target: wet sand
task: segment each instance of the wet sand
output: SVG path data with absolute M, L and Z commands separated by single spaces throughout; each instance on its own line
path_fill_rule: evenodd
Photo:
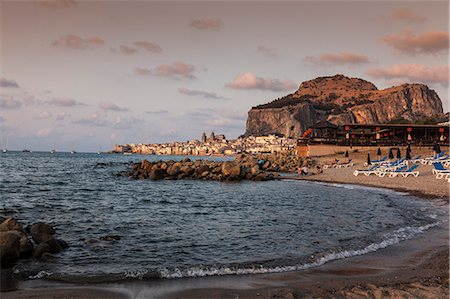
M 295 179 L 310 180 L 334 183 L 356 184 L 387 188 L 410 192 L 426 200 L 431 200 L 446 213 L 442 224 L 429 230 L 413 239 L 364 255 L 333 261 L 319 267 L 293 272 L 252 275 L 173 279 L 169 280 L 133 281 L 100 284 L 96 283 L 70 284 L 40 280 L 17 282 L 17 291 L 1 293 L 1 298 L 158 298 L 449 298 L 449 234 L 448 209 L 449 183 L 445 180 L 438 180 L 431 173 L 431 166 L 420 166 L 421 175 L 417 178 L 384 178 L 360 176 L 356 177 L 352 175 L 354 170 L 363 168 L 365 153 L 359 153 L 352 156 L 356 165 L 350 168 L 328 169 L 323 173 Z M 322 157 L 317 162 L 322 162 L 333 157 Z

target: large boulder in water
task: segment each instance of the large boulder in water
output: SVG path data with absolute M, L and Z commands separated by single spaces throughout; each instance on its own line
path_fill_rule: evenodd
M 22 258 L 26 258 L 31 257 L 33 249 L 33 245 L 26 233 L 23 232 L 18 230 L 10 230 L 9 233 L 12 233 L 19 237 L 19 257 Z
M 53 239 L 53 235 L 55 234 L 55 230 L 49 225 L 44 223 L 35 223 L 31 228 L 31 234 L 34 241 L 38 244 L 45 242 L 51 239 Z
M 16 230 L 25 233 L 25 231 L 21 225 L 22 224 L 19 224 L 15 218 L 9 217 L 7 219 L 3 221 L 0 225 L 0 231 L 5 231 Z
M 4 232 L 0 232 L 0 258 L 1 268 L 5 268 L 10 267 L 15 263 L 20 256 L 20 237 L 14 233 L 10 232 L 6 232 L 2 231 Z

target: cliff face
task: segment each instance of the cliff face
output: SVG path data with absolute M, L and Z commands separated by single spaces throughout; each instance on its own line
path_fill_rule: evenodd
M 285 136 L 298 137 L 309 127 L 322 120 L 327 120 L 338 125 L 349 123 L 385 123 L 401 119 L 413 121 L 443 115 L 442 103 L 435 91 L 422 84 L 405 84 L 379 91 L 372 83 L 356 78 L 349 78 L 342 75 L 337 75 L 330 77 L 320 77 L 310 81 L 303 82 L 296 92 L 266 104 L 253 107 L 248 113 L 246 135 L 252 135 L 281 134 Z

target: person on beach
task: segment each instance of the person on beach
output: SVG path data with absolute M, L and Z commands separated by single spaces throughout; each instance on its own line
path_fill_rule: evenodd
M 320 174 L 323 173 L 323 170 L 320 165 L 317 165 L 316 168 L 316 174 Z
M 304 175 L 308 175 L 308 166 L 306 165 L 300 168 L 299 166 L 298 170 L 298 174 L 303 176 Z

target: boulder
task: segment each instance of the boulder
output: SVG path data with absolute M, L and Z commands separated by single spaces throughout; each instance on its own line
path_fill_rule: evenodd
M 20 256 L 20 237 L 14 233 L 10 232 L 0 232 L 0 258 L 1 268 L 7 268 L 12 266 L 17 260 Z
M 228 177 L 239 177 L 240 173 L 241 175 L 241 170 L 240 166 L 234 163 L 230 162 L 225 162 L 222 164 L 222 168 L 221 171 L 223 176 Z
M 37 246 L 36 247 L 33 252 L 33 255 L 31 255 L 35 258 L 39 258 L 45 253 L 51 252 L 50 251 L 50 247 L 46 242 L 42 243 Z
M 149 171 L 150 171 L 153 166 L 153 164 L 147 160 L 143 160 L 141 163 L 141 168 L 146 170 Z
M 31 256 L 32 254 L 33 249 L 33 245 L 26 233 L 23 232 L 18 230 L 12 230 L 8 233 L 12 233 L 19 237 L 19 257 L 22 258 L 27 258 Z
M 259 167 L 260 166 L 256 165 L 252 167 L 251 170 L 251 174 L 253 175 L 257 175 L 260 171 Z
M 26 232 L 23 228 L 17 221 L 15 218 L 9 217 L 3 221 L 0 225 L 0 231 L 4 231 L 15 230 L 20 231 L 24 233 Z
M 52 253 L 58 253 L 62 251 L 63 249 L 58 241 L 52 237 L 52 238 L 48 240 L 45 242 L 49 247 L 49 252 Z M 40 245 L 39 243 L 38 247 Z
M 178 175 L 180 171 L 180 167 L 176 165 L 175 166 L 176 162 L 174 165 L 168 167 L 166 171 L 168 175 L 173 177 Z
M 195 171 L 193 167 L 186 166 L 182 166 L 180 169 L 180 172 L 186 176 L 188 177 L 192 175 L 194 172 Z
M 39 244 L 53 238 L 52 236 L 55 234 L 55 230 L 50 225 L 43 223 L 36 223 L 31 227 L 31 231 L 32 239 L 38 244 Z
M 159 180 L 164 178 L 164 173 L 166 172 L 158 168 L 155 169 L 152 169 L 148 175 L 149 179 L 154 180 Z

